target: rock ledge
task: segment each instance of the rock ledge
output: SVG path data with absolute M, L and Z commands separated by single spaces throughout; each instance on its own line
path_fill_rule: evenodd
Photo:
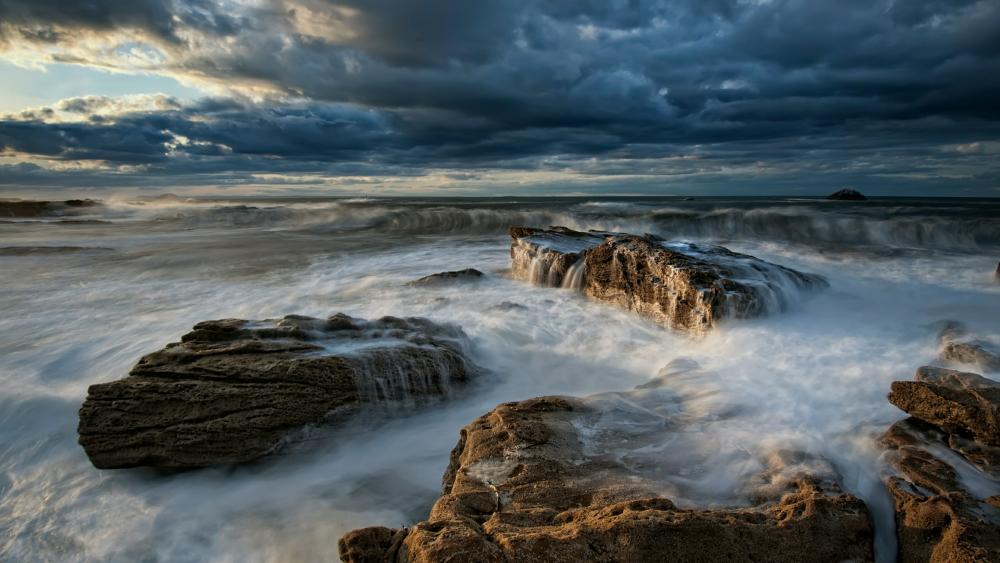
M 304 427 L 330 420 L 332 416 L 349 414 L 358 406 L 379 403 L 409 403 L 448 394 L 453 384 L 467 382 L 477 370 L 464 356 L 465 337 L 461 329 L 423 319 L 386 317 L 371 322 L 338 314 L 325 320 L 292 315 L 276 321 L 217 320 L 199 323 L 178 342 L 142 358 L 124 379 L 91 386 L 79 413 L 79 441 L 94 465 L 101 469 L 134 467 L 189 468 L 249 461 L 271 453 Z

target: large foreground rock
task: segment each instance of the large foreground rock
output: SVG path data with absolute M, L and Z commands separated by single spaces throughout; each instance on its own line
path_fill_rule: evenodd
M 954 465 L 963 464 L 962 460 L 953 458 L 948 463 L 942 459 L 949 446 L 954 444 L 955 436 L 949 437 L 933 426 L 914 418 L 909 418 L 892 426 L 882 439 L 889 449 L 888 462 L 901 476 L 890 476 L 886 482 L 896 510 L 899 563 L 975 563 L 1000 562 L 1000 496 L 991 496 L 988 491 L 977 495 L 966 487 Z
M 897 473 L 886 480 L 896 511 L 900 562 L 1000 562 L 1000 446 L 1000 384 L 976 374 L 935 367 L 921 367 L 914 381 L 897 381 L 892 384 L 889 401 L 912 416 L 892 426 L 881 440 L 888 449 L 887 462 Z M 942 342 L 946 345 L 964 332 L 958 325 L 950 325 L 942 333 Z
M 200 323 L 180 341 L 142 358 L 124 379 L 91 386 L 79 414 L 79 441 L 96 468 L 144 467 L 185 468 L 250 461 L 271 452 L 303 427 L 353 412 L 356 407 L 374 403 L 409 402 L 447 394 L 453 384 L 467 381 L 476 369 L 462 354 L 465 336 L 457 327 L 436 324 L 424 319 L 386 317 L 370 322 L 339 314 L 324 320 L 292 315 L 277 321 L 218 320 Z
M 947 432 L 972 437 L 977 441 L 990 446 L 1000 446 L 1000 384 L 977 374 L 926 366 L 917 370 L 915 381 L 897 381 L 892 383 L 888 398 L 891 403 L 912 416 L 939 427 Z
M 366 528 L 346 534 L 340 541 L 341 560 L 354 563 L 381 561 L 419 563 L 452 561 L 499 562 L 589 562 L 734 561 L 738 562 L 835 561 L 869 561 L 872 557 L 872 530 L 864 503 L 841 491 L 831 476 L 797 471 L 806 456 L 776 451 L 742 507 L 713 509 L 681 508 L 662 494 L 670 486 L 652 478 L 657 466 L 649 464 L 646 471 L 636 470 L 615 453 L 613 445 L 627 443 L 639 448 L 665 439 L 670 429 L 646 408 L 613 414 L 624 434 L 600 423 L 609 409 L 625 408 L 636 396 L 615 402 L 614 393 L 605 399 L 593 401 L 551 396 L 502 405 L 464 428 L 443 480 L 443 493 L 426 520 L 408 529 Z M 631 433 L 638 425 L 647 430 Z
M 828 286 L 821 277 L 799 272 L 721 247 L 680 242 L 665 242 L 654 237 L 600 232 L 581 232 L 559 227 L 548 229 L 513 227 L 510 231 L 513 241 L 511 248 L 513 276 L 543 285 L 581 289 L 588 296 L 638 312 L 668 327 L 696 332 L 704 331 L 724 318 L 749 318 L 783 310 L 805 292 Z

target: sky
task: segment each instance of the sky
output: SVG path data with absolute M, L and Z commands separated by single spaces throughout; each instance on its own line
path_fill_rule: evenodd
M 846 186 L 874 195 L 1000 197 L 1000 0 L 0 0 L 0 196 L 30 197 L 124 192 L 253 195 L 551 195 L 556 194 L 823 195 Z

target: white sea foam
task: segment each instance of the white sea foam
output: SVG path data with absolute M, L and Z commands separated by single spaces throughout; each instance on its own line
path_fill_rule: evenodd
M 884 400 L 891 380 L 908 379 L 937 353 L 934 322 L 958 319 L 983 338 L 1000 338 L 1000 287 L 990 279 L 996 256 L 973 245 L 964 252 L 892 252 L 863 255 L 832 250 L 820 243 L 810 250 L 781 238 L 729 240 L 730 249 L 827 277 L 830 289 L 778 316 L 730 323 L 695 341 L 569 291 L 534 286 L 503 276 L 510 254 L 502 222 L 560 223 L 571 227 L 670 234 L 650 219 L 579 214 L 558 206 L 457 208 L 453 205 L 344 210 L 341 203 L 324 203 L 322 210 L 371 227 L 335 235 L 322 220 L 303 227 L 295 213 L 309 213 L 309 203 L 293 203 L 285 219 L 259 223 L 130 222 L 94 226 L 1 225 L 11 244 L 103 246 L 114 253 L 1 257 L 0 382 L 0 560 L 134 561 L 288 561 L 333 558 L 339 534 L 362 525 L 402 526 L 426 517 L 461 427 L 501 402 L 549 394 L 583 395 L 626 390 L 650 381 L 667 362 L 683 357 L 696 361 L 703 371 L 667 374 L 659 393 L 678 399 L 692 422 L 672 444 L 645 443 L 642 456 L 664 455 L 659 475 L 684 504 L 737 503 L 740 483 L 760 468 L 759 458 L 779 446 L 794 447 L 828 459 L 847 488 L 866 500 L 876 516 L 882 560 L 893 558 L 892 511 L 880 483 L 879 454 L 873 439 L 903 415 Z M 276 318 L 293 313 L 322 317 L 340 311 L 359 317 L 420 316 L 461 325 L 474 341 L 474 360 L 495 375 L 457 400 L 397 418 L 374 417 L 317 437 L 291 454 L 248 466 L 165 475 L 147 471 L 97 471 L 76 444 L 76 412 L 89 384 L 120 378 L 140 356 L 178 338 L 196 322 L 211 318 Z M 472 292 L 463 284 L 410 288 L 405 282 L 433 272 L 468 267 L 488 273 Z M 609 423 L 628 421 L 608 410 Z

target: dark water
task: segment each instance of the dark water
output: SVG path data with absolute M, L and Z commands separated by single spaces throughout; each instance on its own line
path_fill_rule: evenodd
M 1000 200 L 938 199 L 879 199 L 858 203 L 762 198 L 499 198 L 495 199 L 338 200 L 322 199 L 108 201 L 104 206 L 62 209 L 56 215 L 0 220 L 0 477 L 0 560 L 293 561 L 336 558 L 336 540 L 345 530 L 364 525 L 404 525 L 425 516 L 461 427 L 499 402 L 546 394 L 585 394 L 628 389 L 648 381 L 666 362 L 683 357 L 698 361 L 711 376 L 672 382 L 688 413 L 704 419 L 682 452 L 671 451 L 667 480 L 682 482 L 680 505 L 739 505 L 740 483 L 760 469 L 760 457 L 776 447 L 797 447 L 831 459 L 847 488 L 869 501 L 879 523 L 881 557 L 892 557 L 891 516 L 880 482 L 882 467 L 874 438 L 901 415 L 884 398 L 891 380 L 906 379 L 936 356 L 935 323 L 947 318 L 965 322 L 984 339 L 1000 339 L 1000 285 L 992 277 L 1000 256 Z M 294 313 L 323 316 L 339 311 L 357 316 L 414 315 L 461 324 L 473 340 L 475 360 L 494 374 L 461 400 L 401 419 L 381 418 L 318 437 L 300 452 L 250 466 L 165 475 L 147 471 L 100 472 L 92 468 L 75 441 L 76 412 L 89 384 L 122 377 L 139 356 L 177 338 L 198 320 L 227 317 L 264 318 Z M 572 291 L 529 286 L 503 275 L 509 264 L 507 227 L 518 224 L 653 233 L 665 238 L 715 243 L 828 278 L 832 288 L 779 316 L 724 325 L 704 339 L 690 340 L 611 307 L 587 301 Z M 430 273 L 469 267 L 489 274 L 477 286 L 408 287 L 405 282 Z

